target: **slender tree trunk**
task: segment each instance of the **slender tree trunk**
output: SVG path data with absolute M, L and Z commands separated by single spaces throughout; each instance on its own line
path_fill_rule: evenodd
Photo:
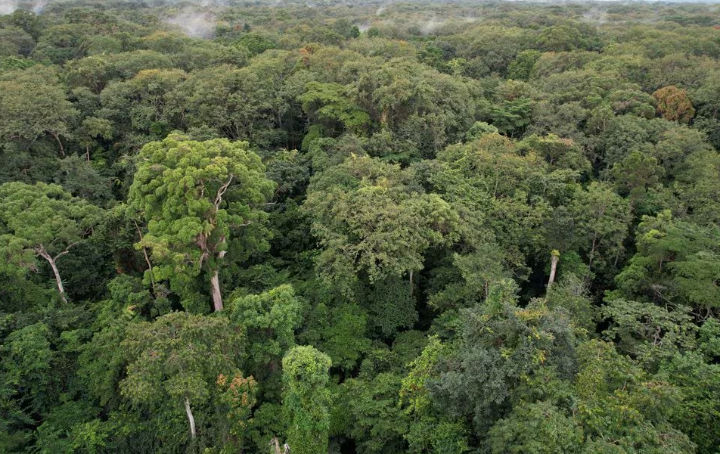
M 277 437 L 273 437 L 270 442 L 270 446 L 274 449 L 274 454 L 290 454 L 290 448 L 287 443 L 284 444 L 282 449 L 281 451 L 280 444 L 280 443 Z
M 595 233 L 593 237 L 591 250 L 589 256 L 588 270 L 591 271 L 595 253 L 596 248 L 597 244 L 597 233 Z
M 150 276 L 151 282 L 152 287 L 154 295 L 157 296 L 158 295 L 155 282 L 153 268 L 145 246 L 143 246 L 142 249 L 145 260 L 148 267 L 148 271 Z M 143 237 L 142 232 L 139 227 L 136 221 L 133 221 L 135 226 L 141 242 L 143 241 Z
M 61 155 L 64 159 L 65 155 L 64 147 L 57 133 L 51 133 L 51 134 L 55 139 L 59 146 L 60 155 Z
M 274 451 L 274 454 L 282 454 L 281 447 L 280 449 L 279 441 L 276 436 L 271 440 L 270 444 Z
M 410 295 L 412 298 L 413 294 L 413 271 L 412 268 L 409 272 L 409 285 Z
M 56 264 L 54 260 L 48 256 L 48 261 L 53 271 L 56 282 L 57 288 L 63 303 L 67 303 L 67 301 L 64 288 L 60 274 Z
M 211 284 L 211 291 L 214 308 L 215 312 L 223 310 L 223 304 L 221 291 L 220 286 L 219 278 L 219 274 L 218 270 L 215 270 L 210 280 Z
M 50 265 L 52 269 L 56 283 L 57 289 L 63 303 L 67 303 L 65 292 L 61 277 L 54 258 L 50 254 L 46 252 L 44 248 L 37 249 L 37 254 L 44 258 Z
M 547 290 L 549 290 L 551 286 L 554 282 L 555 280 L 557 267 L 559 260 L 559 254 L 558 252 L 554 250 L 551 254 L 551 267 L 550 274 L 547 286 Z
M 190 407 L 190 403 L 188 398 L 186 397 L 184 401 L 184 404 L 187 416 L 189 423 L 191 435 L 191 438 L 194 440 L 196 437 L 196 431 L 194 418 Z

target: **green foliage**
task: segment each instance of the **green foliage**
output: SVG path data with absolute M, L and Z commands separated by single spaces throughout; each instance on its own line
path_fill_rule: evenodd
M 209 385 L 222 371 L 226 371 L 236 361 L 242 347 L 238 332 L 228 328 L 228 323 L 226 319 L 182 313 L 172 313 L 159 318 L 153 323 L 143 322 L 129 325 L 122 345 L 129 360 L 128 374 L 122 383 L 122 392 L 134 402 L 141 403 L 163 398 L 167 395 L 175 398 L 190 397 L 200 400 L 207 397 Z
M 283 395 L 283 410 L 287 416 L 288 423 L 287 436 L 287 443 L 293 451 L 302 454 L 309 454 L 327 451 L 329 424 L 329 400 L 330 396 L 327 388 L 328 378 L 328 370 L 331 365 L 330 357 L 310 346 L 296 346 L 289 350 L 282 361 L 285 389 Z
M 19 450 L 30 438 L 31 434 L 24 429 L 34 422 L 34 418 L 46 411 L 52 405 L 50 392 L 53 378 L 52 373 L 54 354 L 51 350 L 49 340 L 50 332 L 48 326 L 43 323 L 37 323 L 13 332 L 6 337 L 1 349 L 2 357 L 0 364 L 2 375 L 0 382 L 0 427 L 3 435 L 0 435 L 0 448 L 9 451 Z
M 530 122 L 532 104 L 531 100 L 526 98 L 519 98 L 511 100 L 504 100 L 498 104 L 488 104 L 483 117 L 487 118 L 491 124 L 497 128 L 500 133 L 513 137 L 521 136 Z
M 609 301 L 600 311 L 611 325 L 603 332 L 607 339 L 616 342 L 619 351 L 646 363 L 653 361 L 657 362 L 665 360 L 679 352 L 693 349 L 695 342 L 694 336 L 696 328 L 689 313 L 689 308 L 679 307 L 669 310 L 663 307 L 648 303 L 642 303 L 620 299 Z
M 236 43 L 248 49 L 252 55 L 257 55 L 267 50 L 275 48 L 276 44 L 268 37 L 255 33 L 246 33 L 236 40 Z
M 429 392 L 427 388 L 427 380 L 431 378 L 432 371 L 438 364 L 442 357 L 448 354 L 448 348 L 439 340 L 437 336 L 433 336 L 429 340 L 428 344 L 423 350 L 420 356 L 409 364 L 410 372 L 402 381 L 402 387 L 399 393 L 401 404 L 407 404 L 407 413 L 414 413 L 421 414 L 428 409 L 431 403 Z
M 354 370 L 365 352 L 370 349 L 370 340 L 366 337 L 368 316 L 366 312 L 356 304 L 344 304 L 337 307 L 328 307 L 325 303 L 320 303 L 310 312 L 307 324 L 308 329 L 300 335 L 303 341 L 316 346 L 330 357 L 334 368 L 338 368 L 348 373 Z
M 498 133 L 498 129 L 495 127 L 485 122 L 477 121 L 471 127 L 466 134 L 465 139 L 471 141 L 476 139 L 486 134 Z
M 718 423 L 720 416 L 720 408 L 718 408 L 718 396 L 720 392 L 718 385 L 718 376 L 720 369 L 717 364 L 709 363 L 696 353 L 689 352 L 684 354 L 678 354 L 661 367 L 661 375 L 664 379 L 676 386 L 680 391 L 684 404 L 675 406 L 671 410 L 671 421 L 683 430 L 697 446 L 697 453 L 710 453 L 717 448 L 719 442 L 717 432 L 713 429 Z
M 659 166 L 656 158 L 640 151 L 633 151 L 620 161 L 615 163 L 610 172 L 617 187 L 620 194 L 625 195 L 639 208 L 643 211 L 643 204 L 649 196 L 648 192 L 656 189 L 660 180 L 665 171 Z
M 227 406 L 224 411 L 217 414 L 214 421 L 210 419 L 213 415 L 196 419 L 200 438 L 211 437 L 218 425 L 231 421 L 232 431 L 240 430 L 236 426 L 250 407 L 249 400 L 254 385 L 237 371 L 244 345 L 244 337 L 242 331 L 232 328 L 227 319 L 207 316 L 176 312 L 158 318 L 152 323 L 147 322 L 133 323 L 127 326 L 125 339 L 120 343 L 128 363 L 126 376 L 120 383 L 120 393 L 138 408 L 162 408 L 163 412 L 153 415 L 159 423 L 165 417 L 179 418 L 195 409 L 202 408 L 217 398 Z M 182 444 L 188 441 L 188 436 L 173 440 L 178 434 L 168 433 L 165 442 Z M 243 393 L 247 394 L 243 402 Z
M 1 2 L 0 47 L 0 452 L 237 453 L 544 453 L 720 453 L 720 309 L 720 45 L 717 13 L 711 5 L 677 4 L 408 3 L 269 1 L 184 4 L 169 1 Z
M 42 258 L 52 266 L 61 299 L 65 300 L 63 285 L 55 264 L 57 260 L 72 252 L 72 249 L 86 239 L 100 220 L 102 214 L 101 210 L 82 199 L 73 197 L 59 186 L 40 183 L 33 185 L 17 182 L 3 184 L 0 188 L 0 250 L 5 261 L 1 269 L 5 269 L 9 266 L 38 271 L 37 257 Z
M 714 240 L 718 234 L 715 228 L 705 227 L 673 219 L 669 211 L 664 211 L 654 217 L 645 216 L 639 225 L 636 240 L 637 253 L 631 258 L 628 265 L 616 278 L 620 290 L 625 294 L 641 296 L 663 304 L 669 301 L 699 307 L 714 307 L 718 300 L 717 276 L 719 271 L 715 257 L 717 253 L 717 245 Z
M 350 292 L 358 274 L 366 273 L 371 284 L 389 276 L 402 276 L 406 273 L 422 269 L 422 252 L 433 245 L 446 243 L 452 236 L 457 216 L 444 200 L 433 194 L 423 194 L 408 186 L 406 173 L 399 168 L 368 157 L 352 157 L 312 182 L 304 208 L 313 219 L 312 231 L 320 240 L 325 249 L 317 258 L 318 267 L 322 275 L 332 282 L 336 282 L 344 292 Z
M 574 367 L 574 337 L 566 316 L 562 312 L 549 310 L 541 301 L 520 309 L 515 303 L 512 287 L 507 281 L 492 287 L 486 302 L 461 312 L 461 340 L 455 352 L 439 362 L 437 375 L 428 381 L 433 402 L 440 411 L 448 413 L 452 417 L 471 417 L 475 427 L 482 430 L 506 414 L 508 402 L 515 390 L 527 377 L 546 367 L 554 367 L 564 376 L 571 374 Z
M 359 133 L 363 131 L 367 126 L 370 120 L 369 115 L 351 102 L 344 95 L 345 88 L 338 84 L 325 84 L 317 82 L 309 82 L 306 86 L 306 91 L 299 98 L 304 111 L 309 115 L 314 117 L 323 122 L 338 122 L 348 131 Z
M 676 388 L 667 382 L 653 379 L 629 359 L 617 353 L 612 345 L 599 341 L 591 341 L 582 345 L 578 349 L 580 368 L 575 386 L 580 400 L 578 404 L 578 417 L 582 424 L 587 442 L 585 452 L 615 452 L 609 449 L 634 450 L 655 453 L 667 452 L 678 453 L 693 452 L 693 445 L 686 435 L 671 426 L 668 421 L 672 408 L 679 403 L 681 398 Z
M 628 232 L 628 225 L 630 221 L 630 208 L 627 200 L 620 197 L 607 185 L 599 182 L 593 182 L 586 190 L 577 192 L 570 209 L 577 224 L 576 236 L 581 249 L 586 255 L 590 270 L 599 269 L 604 271 L 613 266 L 622 256 L 624 249 L 623 244 Z
M 546 303 L 549 309 L 561 308 L 568 312 L 572 320 L 574 325 L 587 333 L 592 333 L 595 327 L 594 320 L 595 311 L 593 307 L 587 282 L 571 272 L 563 273 L 564 261 L 563 257 L 560 264 L 561 274 L 561 280 L 548 289 L 546 297 Z
M 348 401 L 343 401 L 344 406 L 337 410 L 349 412 L 350 422 L 348 433 L 352 438 L 358 441 L 358 453 L 385 453 L 403 451 L 405 443 L 402 436 L 407 430 L 408 422 L 402 411 L 397 405 L 397 397 L 401 383 L 401 376 L 391 372 L 382 372 L 371 378 L 365 379 L 350 379 L 344 383 L 343 396 Z
M 587 159 L 583 154 L 579 146 L 570 139 L 563 139 L 553 134 L 544 137 L 540 137 L 533 135 L 525 139 L 520 146 L 522 150 L 532 150 L 547 161 L 551 168 L 566 169 L 576 170 L 582 172 L 587 172 L 590 168 L 590 164 Z
M 236 325 L 241 328 L 252 341 L 248 348 L 249 366 L 247 370 L 264 382 L 269 381 L 272 377 L 272 371 L 279 369 L 281 359 L 286 351 L 295 345 L 295 330 L 300 325 L 302 304 L 296 296 L 292 286 L 285 284 L 258 295 L 249 295 L 237 298 L 232 303 L 229 313 L 229 319 Z
M 252 409 L 257 403 L 256 395 L 257 389 L 257 383 L 252 376 L 245 378 L 241 373 L 237 372 L 229 377 L 222 374 L 218 375 L 217 381 L 217 385 L 221 390 L 218 399 L 227 415 L 226 417 L 230 422 L 229 434 L 233 437 L 233 442 L 228 443 L 236 449 L 240 449 L 242 445 L 239 443 L 246 435 L 247 428 L 249 427 L 248 421 Z
M 518 54 L 516 58 L 508 67 L 508 78 L 518 80 L 527 80 L 531 77 L 534 65 L 540 57 L 541 53 L 535 50 L 524 50 Z
M 530 404 L 522 404 L 515 407 L 507 417 L 497 422 L 490 430 L 488 436 L 491 453 L 573 453 L 578 452 L 582 444 L 582 429 L 568 416 L 550 402 L 538 402 Z
M 264 167 L 257 155 L 247 149 L 247 144 L 242 142 L 233 143 L 224 139 L 201 142 L 188 140 L 178 135 L 172 135 L 163 141 L 147 144 L 137 158 L 138 167 L 129 196 L 129 207 L 139 212 L 147 220 L 148 232 L 136 246 L 149 248 L 158 265 L 147 271 L 145 278 L 157 280 L 169 279 L 174 289 L 183 295 L 193 278 L 204 271 L 209 277 L 218 272 L 223 261 L 240 261 L 250 256 L 253 252 L 266 248 L 267 229 L 263 226 L 266 216 L 261 206 L 269 197 L 274 185 L 264 177 Z M 196 302 L 191 302 L 196 310 L 203 307 Z M 222 309 L 222 304 L 216 305 L 216 310 Z
M 16 141 L 26 141 L 31 142 L 46 135 L 53 136 L 59 146 L 59 153 L 64 154 L 63 146 L 60 137 L 67 137 L 70 132 L 70 126 L 77 112 L 68 100 L 64 89 L 59 83 L 56 72 L 51 68 L 41 68 L 30 68 L 20 71 L 3 73 L 0 77 L 0 140 L 5 142 Z

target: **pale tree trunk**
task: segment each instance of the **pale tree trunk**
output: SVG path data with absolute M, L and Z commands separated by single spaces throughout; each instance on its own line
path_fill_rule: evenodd
M 380 121 L 381 125 L 383 128 L 387 127 L 389 113 L 386 111 L 382 111 L 380 117 Z
M 219 273 L 216 268 L 210 280 L 211 284 L 211 291 L 214 308 L 216 312 L 223 310 L 223 304 L 221 291 L 220 286 L 219 277 Z
M 211 286 L 211 293 L 215 312 L 222 311 L 223 307 L 222 295 L 220 287 L 218 266 L 216 263 L 210 280 Z M 216 213 L 218 212 L 222 203 L 224 194 L 228 189 L 233 180 L 234 176 L 231 174 L 226 182 L 220 186 L 217 192 L 213 203 Z M 197 242 L 203 251 L 203 255 L 201 258 L 201 266 L 203 258 L 208 256 L 210 252 L 208 250 L 207 239 L 205 236 L 201 235 Z M 221 261 L 224 257 L 227 251 L 225 250 L 221 250 L 216 252 L 215 251 L 217 261 Z M 218 244 L 221 244 L 225 242 L 225 238 L 223 235 L 219 240 Z
M 553 250 L 551 254 L 551 267 L 550 274 L 547 286 L 548 291 L 555 280 L 557 267 L 559 260 L 559 253 L 557 250 Z
M 186 397 L 184 401 L 185 410 L 186 412 L 189 423 L 190 428 L 191 438 L 194 440 L 196 437 L 196 431 L 194 418 L 190 407 L 190 403 L 188 398 Z
M 273 448 L 274 454 L 290 454 L 290 447 L 286 443 L 284 444 L 282 449 L 281 450 L 280 443 L 277 437 L 273 437 L 273 438 L 270 442 L 270 446 Z
M 151 261 L 149 256 L 147 252 L 147 248 L 143 245 L 142 249 L 145 260 L 148 267 L 148 270 L 154 295 L 158 296 L 158 294 L 154 277 L 154 273 Z M 141 230 L 137 222 L 133 221 L 141 243 L 143 240 L 143 235 Z
M 280 449 L 279 441 L 277 437 L 275 437 L 271 440 L 270 444 L 274 451 L 274 454 L 282 454 L 281 447 Z
M 65 158 L 65 154 L 64 147 L 57 133 L 51 132 L 51 134 L 54 138 L 58 144 L 61 157 Z
M 53 271 L 56 282 L 57 288 L 63 303 L 67 303 L 67 298 L 66 300 L 65 292 L 61 277 L 59 271 L 55 262 L 52 258 L 47 258 Z
M 45 248 L 41 246 L 36 249 L 36 253 L 45 259 L 50 265 L 52 269 L 56 283 L 57 289 L 63 303 L 67 303 L 67 299 L 65 295 L 65 291 L 59 271 L 56 264 L 56 259 L 63 255 L 67 253 L 67 250 L 55 257 L 53 257 L 44 249 Z
M 597 232 L 595 232 L 592 242 L 591 250 L 589 254 L 589 257 L 588 270 L 591 271 L 595 253 L 596 248 L 597 244 Z

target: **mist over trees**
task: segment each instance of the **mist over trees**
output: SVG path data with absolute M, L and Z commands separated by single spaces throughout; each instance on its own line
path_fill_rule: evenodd
M 268 1 L 0 0 L 0 453 L 437 453 L 716 454 L 720 446 L 720 4 L 597 3 Z

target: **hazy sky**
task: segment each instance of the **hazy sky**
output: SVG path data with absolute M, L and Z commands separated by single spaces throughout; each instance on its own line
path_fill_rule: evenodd
M 21 7 L 32 10 L 37 13 L 41 12 L 44 7 L 52 0 L 0 0 L 0 15 L 9 14 Z M 551 3 L 555 2 L 560 3 L 581 3 L 583 0 L 533 0 L 539 3 Z M 674 0 L 674 2 L 681 3 L 718 3 L 720 0 Z M 227 3 L 227 0 L 197 0 L 195 3 L 202 5 Z M 266 0 L 267 5 L 276 4 L 274 5 L 282 4 L 283 0 Z M 627 0 L 591 0 L 594 2 L 600 1 L 607 2 L 627 2 Z M 413 0 L 400 0 L 396 2 L 390 1 L 386 3 L 409 3 Z M 672 3 L 665 0 L 631 0 L 634 1 L 654 1 Z M 371 2 L 377 4 L 382 2 Z M 291 3 L 297 4 L 297 1 Z M 520 1 L 528 1 L 526 0 L 517 0 Z M 443 1 L 448 3 L 448 0 Z M 512 0 L 504 0 L 507 1 L 514 1 Z M 361 0 L 359 3 L 363 3 Z

